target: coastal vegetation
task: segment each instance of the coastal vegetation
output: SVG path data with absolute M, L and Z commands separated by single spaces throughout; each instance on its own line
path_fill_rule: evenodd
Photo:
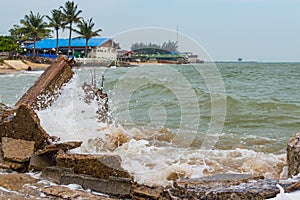
M 0 36 L 0 52 L 5 52 L 18 51 L 19 49 L 19 47 L 17 43 L 15 42 L 13 37 L 7 36 Z
M 49 21 L 48 27 L 49 26 L 54 28 L 56 32 L 56 54 L 58 54 L 58 44 L 59 34 L 59 30 L 60 28 L 64 28 L 63 18 L 63 14 L 62 14 L 61 10 L 57 9 L 53 9 L 51 12 L 51 15 L 53 16 L 46 16 Z
M 20 22 L 22 26 L 19 29 L 20 33 L 22 33 L 22 39 L 32 39 L 33 41 L 34 46 L 33 50 L 33 54 L 35 54 L 37 40 L 39 40 L 43 38 L 51 36 L 50 35 L 51 31 L 48 27 L 48 25 L 44 20 L 44 15 L 40 15 L 39 13 L 35 14 L 31 11 L 30 11 L 29 15 L 25 15 L 24 19 L 21 19 Z
M 147 44 L 148 43 L 139 42 L 141 43 L 133 43 L 131 47 L 131 50 L 143 49 L 146 48 L 161 49 L 172 52 L 178 52 L 178 42 L 176 41 L 171 41 L 169 40 L 168 42 L 164 42 L 162 45 L 151 43 L 151 42 Z
M 16 24 L 9 30 L 10 34 L 10 38 L 14 41 L 14 45 L 18 45 L 25 41 L 33 44 L 33 54 L 37 53 L 36 52 L 36 42 L 42 39 L 51 37 L 51 33 L 55 31 L 56 39 L 56 54 L 59 54 L 58 47 L 59 32 L 60 28 L 63 32 L 66 28 L 69 30 L 68 55 L 69 55 L 71 51 L 70 49 L 72 36 L 72 31 L 80 35 L 77 37 L 85 38 L 87 43 L 86 42 L 85 56 L 87 52 L 87 47 L 88 41 L 91 37 L 100 36 L 99 33 L 103 29 L 98 29 L 94 30 L 95 24 L 92 18 L 85 20 L 80 16 L 82 12 L 74 2 L 75 1 L 68 1 L 63 5 L 56 9 L 51 10 L 51 15 L 42 15 L 39 13 L 35 14 L 31 11 L 20 20 L 20 25 Z M 6 51 L 12 51 L 7 47 L 0 46 Z M 78 29 L 76 29 L 76 24 L 77 26 Z M 11 49 L 14 50 L 15 48 Z
M 72 38 L 73 24 L 76 23 L 78 24 L 79 23 L 81 19 L 80 15 L 82 12 L 82 10 L 78 10 L 78 6 L 72 1 L 68 1 L 65 3 L 65 7 L 61 6 L 60 8 L 62 11 L 63 15 L 64 27 L 66 24 L 66 28 L 70 29 L 69 30 L 69 34 L 68 51 L 68 56 L 70 52 L 71 38 Z
M 87 20 L 81 20 L 78 25 L 79 30 L 73 30 L 81 36 L 79 36 L 77 37 L 84 38 L 85 38 L 86 42 L 85 49 L 85 57 L 87 56 L 88 40 L 93 37 L 98 36 L 100 36 L 99 32 L 103 31 L 101 30 L 103 29 L 98 29 L 94 31 L 93 30 L 95 23 L 94 23 L 92 18 L 91 18 Z

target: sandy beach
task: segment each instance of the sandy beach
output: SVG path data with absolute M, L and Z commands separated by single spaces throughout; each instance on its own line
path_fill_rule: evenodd
M 46 64 L 34 63 L 27 60 L 5 60 L 1 63 L 0 64 L 0 75 L 3 74 L 12 74 L 17 73 L 21 71 L 26 71 L 31 70 L 35 71 L 44 70 L 51 64 Z

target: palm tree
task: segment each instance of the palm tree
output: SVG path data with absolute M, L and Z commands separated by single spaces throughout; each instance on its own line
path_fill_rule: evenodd
M 70 25 L 66 28 L 69 28 L 69 35 L 68 50 L 68 54 L 69 56 L 71 40 L 71 35 L 73 30 L 72 27 L 73 23 L 79 23 L 81 18 L 80 16 L 79 16 L 82 11 L 83 10 L 77 10 L 77 4 L 74 4 L 74 2 L 68 1 L 66 3 L 65 1 L 65 6 L 63 8 L 61 5 L 60 9 L 61 7 L 63 14 L 63 19 L 65 23 L 65 25 L 69 24 Z
M 85 49 L 85 57 L 87 57 L 87 53 L 88 43 L 89 39 L 96 36 L 100 36 L 99 32 L 103 30 L 101 29 L 93 30 L 95 23 L 94 23 L 92 18 L 91 18 L 87 20 L 81 20 L 78 25 L 79 30 L 73 30 L 80 35 L 79 38 L 85 38 L 86 42 Z
M 22 26 L 19 29 L 20 33 L 24 34 L 22 39 L 33 39 L 34 43 L 33 55 L 34 54 L 35 56 L 36 46 L 36 41 L 43 38 L 51 36 L 50 35 L 51 30 L 47 29 L 48 24 L 47 23 L 43 21 L 44 15 L 40 15 L 38 12 L 35 16 L 31 10 L 29 14 L 30 15 L 25 15 L 24 19 L 21 19 L 20 22 Z
M 22 33 L 21 35 L 19 28 L 20 30 L 20 26 L 16 24 L 12 26 L 14 27 L 10 29 L 9 28 L 10 35 L 13 39 L 14 38 L 15 41 L 19 41 L 21 39 L 22 35 Z
M 51 17 L 49 16 L 45 16 L 48 18 L 49 22 L 48 26 L 54 28 L 56 32 L 56 54 L 58 54 L 58 42 L 59 34 L 58 36 L 59 32 L 58 34 L 59 29 L 64 27 L 63 22 L 63 15 L 61 11 L 62 10 L 54 9 L 51 12 L 52 16 Z

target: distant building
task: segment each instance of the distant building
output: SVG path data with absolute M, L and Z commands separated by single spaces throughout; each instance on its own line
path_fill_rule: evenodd
M 117 49 L 119 49 L 119 44 L 115 43 L 111 38 L 89 38 L 88 43 L 87 57 L 90 59 L 97 59 L 116 60 L 117 56 Z M 56 38 L 47 38 L 41 40 L 36 43 L 36 49 L 39 55 L 44 56 L 51 55 L 55 54 L 56 46 Z M 70 48 L 71 52 L 69 54 L 77 58 L 82 58 L 84 57 L 86 42 L 85 38 L 72 38 Z M 58 45 L 59 53 L 66 55 L 68 54 L 68 44 L 69 40 L 68 38 L 59 38 L 58 41 Z M 26 46 L 29 53 L 33 51 L 33 44 Z
M 198 59 L 198 55 L 195 55 L 191 52 L 183 52 L 182 54 L 186 55 L 188 59 L 189 62 L 192 63 L 202 63 L 203 61 Z
M 136 62 L 141 62 L 160 63 L 181 64 L 183 64 L 188 63 L 186 55 L 179 54 L 175 52 L 172 52 L 158 48 L 140 48 L 142 49 L 137 49 L 129 51 L 123 50 L 124 51 L 119 51 L 119 54 L 118 59 L 123 61 Z

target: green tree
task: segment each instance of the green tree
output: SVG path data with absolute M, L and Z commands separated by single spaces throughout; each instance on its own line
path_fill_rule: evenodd
M 5 52 L 18 51 L 19 49 L 19 47 L 17 43 L 15 42 L 13 37 L 5 36 L 0 36 L 0 52 Z
M 9 28 L 10 36 L 16 41 L 20 41 L 22 37 L 22 33 L 21 35 L 19 28 L 20 30 L 20 26 L 16 24 L 12 26 L 14 27 L 10 29 Z
M 64 24 L 67 25 L 69 25 L 65 27 L 69 29 L 69 35 L 68 50 L 68 54 L 69 56 L 71 41 L 72 33 L 73 29 L 72 27 L 74 23 L 79 23 L 81 19 L 81 18 L 79 15 L 81 14 L 82 10 L 78 10 L 78 6 L 72 1 L 66 1 L 64 7 L 63 6 L 59 7 L 62 9 L 63 15 Z
M 85 38 L 86 42 L 85 49 L 85 57 L 87 57 L 88 40 L 93 37 L 98 36 L 100 36 L 99 32 L 103 31 L 102 30 L 102 29 L 93 30 L 95 25 L 92 18 L 91 18 L 87 20 L 81 20 L 78 25 L 79 30 L 73 30 L 80 35 L 79 37 L 81 38 Z
M 54 28 L 56 32 L 56 54 L 58 54 L 58 45 L 59 33 L 59 29 L 64 27 L 63 20 L 63 15 L 61 11 L 62 10 L 54 9 L 51 11 L 51 15 L 53 16 L 46 16 L 49 21 L 49 22 L 48 26 Z
M 50 34 L 51 30 L 47 28 L 48 26 L 48 24 L 43 20 L 44 16 L 45 15 L 40 15 L 38 12 L 35 16 L 31 10 L 29 14 L 30 15 L 25 15 L 24 19 L 21 19 L 20 22 L 22 26 L 19 29 L 20 33 L 23 34 L 22 40 L 23 39 L 32 39 L 34 43 L 33 54 L 37 53 L 36 52 L 36 41 L 50 36 Z
M 161 48 L 168 51 L 173 52 L 177 52 L 178 50 L 178 42 L 176 41 L 177 42 L 171 41 L 169 40 L 168 42 L 164 42 Z

